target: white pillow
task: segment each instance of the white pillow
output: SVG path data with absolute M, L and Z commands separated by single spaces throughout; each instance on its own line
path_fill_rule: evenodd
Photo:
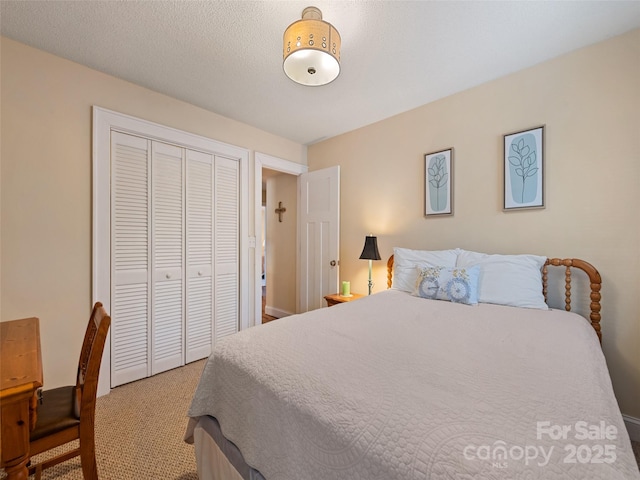
M 542 291 L 541 269 L 546 261 L 546 257 L 533 255 L 492 255 L 461 250 L 457 258 L 457 267 L 470 267 L 478 265 L 481 269 L 479 281 L 479 302 L 538 309 L 548 310 Z
M 392 288 L 413 294 L 418 274 L 416 266 L 440 266 L 452 268 L 456 266 L 456 262 L 459 249 L 436 251 L 414 250 L 404 248 L 394 247 L 394 259 L 392 283 Z

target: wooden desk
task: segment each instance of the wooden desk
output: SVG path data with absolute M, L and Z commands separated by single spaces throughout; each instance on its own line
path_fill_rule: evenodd
M 29 458 L 29 433 L 35 427 L 37 399 L 35 391 L 43 385 L 39 322 L 36 317 L 18 320 L 0 322 L 0 426 L 1 430 L 0 457 L 0 465 L 5 468 L 8 480 L 28 479 L 27 465 Z

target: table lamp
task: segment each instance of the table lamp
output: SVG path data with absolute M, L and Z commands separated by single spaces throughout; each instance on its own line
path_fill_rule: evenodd
M 377 237 L 370 235 L 365 237 L 365 242 L 364 247 L 359 259 L 369 260 L 369 267 L 368 294 L 371 295 L 372 289 L 372 260 L 381 260 L 377 244 Z

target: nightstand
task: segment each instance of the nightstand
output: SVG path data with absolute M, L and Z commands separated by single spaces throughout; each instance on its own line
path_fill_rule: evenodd
M 337 294 L 332 294 L 324 297 L 329 307 L 337 304 L 342 303 L 348 302 L 359 299 L 365 296 L 365 295 L 354 293 L 350 296 L 346 297 L 336 293 Z

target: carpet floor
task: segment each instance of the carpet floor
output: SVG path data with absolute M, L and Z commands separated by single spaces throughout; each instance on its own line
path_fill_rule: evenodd
M 187 412 L 205 362 L 201 360 L 161 374 L 112 389 L 110 394 L 97 399 L 96 410 L 96 456 L 99 478 L 109 480 L 198 480 L 193 445 L 186 444 L 183 439 L 187 423 Z M 83 480 L 80 458 L 70 460 L 43 471 L 42 479 Z M 77 442 L 72 442 L 67 445 L 33 458 L 36 462 L 77 446 Z M 0 478 L 6 477 L 3 471 Z
M 198 480 L 193 446 L 185 443 L 183 437 L 187 423 L 187 412 L 205 362 L 202 360 L 152 377 L 115 388 L 109 395 L 98 398 L 96 409 L 96 455 L 100 479 L 109 480 Z M 42 480 L 83 480 L 79 457 L 43 471 Z M 38 461 L 59 453 L 75 445 L 73 441 L 69 445 L 33 458 Z M 636 459 L 640 466 L 640 443 L 632 442 Z M 4 471 L 0 470 L 0 479 L 5 477 Z

